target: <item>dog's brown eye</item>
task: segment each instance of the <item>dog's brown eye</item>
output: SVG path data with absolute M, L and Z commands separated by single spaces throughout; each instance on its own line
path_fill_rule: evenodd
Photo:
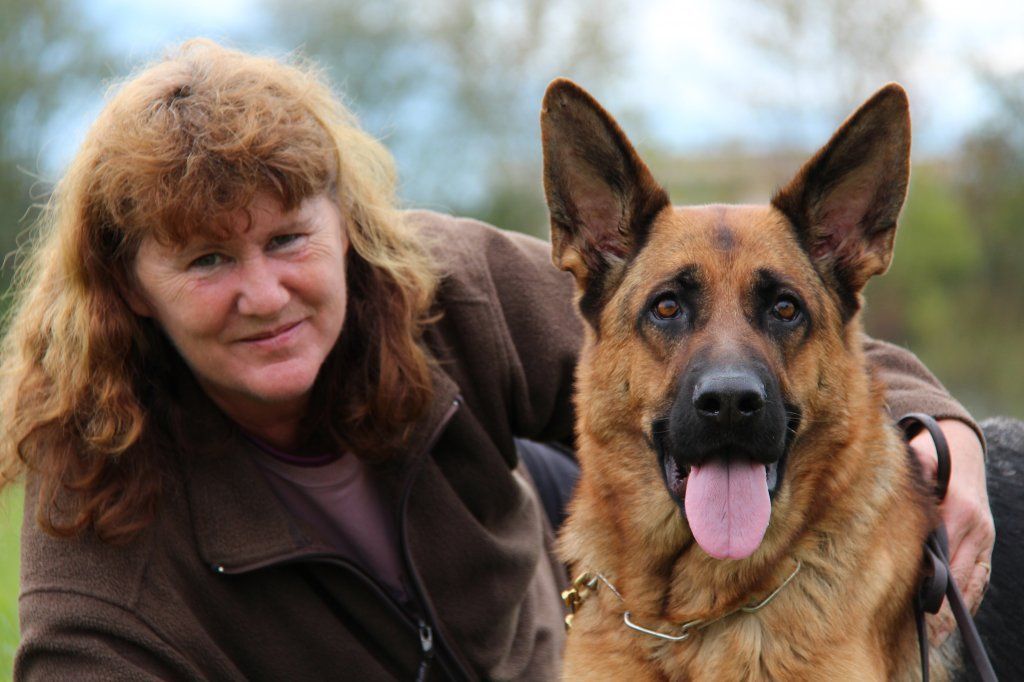
M 679 317 L 682 312 L 682 308 L 677 299 L 673 296 L 664 296 L 654 303 L 653 311 L 656 316 L 661 319 L 673 319 Z
M 788 297 L 782 297 L 775 302 L 771 312 L 776 318 L 787 322 L 791 322 L 798 318 L 799 309 L 795 301 Z

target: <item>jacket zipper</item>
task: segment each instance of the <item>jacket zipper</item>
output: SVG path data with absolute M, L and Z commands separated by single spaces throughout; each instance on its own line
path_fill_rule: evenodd
M 416 677 L 416 682 L 425 682 L 434 655 L 433 640 L 433 632 L 429 625 L 420 617 L 419 624 L 419 634 L 421 646 L 421 652 L 422 656 Z
M 433 631 L 421 616 L 414 617 L 400 605 L 396 599 L 358 566 L 346 559 L 337 555 L 321 552 L 298 552 L 293 554 L 271 560 L 229 568 L 222 565 L 214 565 L 213 569 L 218 573 L 224 575 L 238 575 L 273 566 L 281 566 L 302 563 L 318 563 L 336 566 L 349 571 L 368 587 L 377 597 L 387 605 L 388 609 L 411 629 L 416 630 L 420 643 L 420 663 L 417 669 L 416 681 L 425 680 L 435 653 L 433 642 Z
M 401 551 L 409 577 L 412 590 L 426 617 L 426 625 L 433 625 L 430 650 L 432 659 L 438 643 L 450 656 L 451 662 L 462 679 L 469 680 L 478 679 L 469 670 L 458 651 L 451 643 L 446 641 L 438 625 L 439 621 L 421 578 L 414 564 L 409 547 L 406 519 L 409 500 L 414 483 L 422 471 L 426 456 L 438 441 L 441 434 L 461 405 L 461 396 L 456 396 L 433 432 L 411 459 L 411 463 L 403 485 L 403 490 L 400 498 L 398 522 Z

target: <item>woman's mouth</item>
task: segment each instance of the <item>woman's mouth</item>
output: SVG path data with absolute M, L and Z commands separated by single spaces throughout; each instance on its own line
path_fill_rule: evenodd
M 240 339 L 240 342 L 256 345 L 275 345 L 281 342 L 287 341 L 295 330 L 305 321 L 303 320 L 298 320 L 267 330 L 246 336 Z

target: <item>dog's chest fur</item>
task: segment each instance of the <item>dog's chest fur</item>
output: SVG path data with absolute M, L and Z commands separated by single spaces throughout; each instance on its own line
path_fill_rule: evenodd
M 821 679 L 914 679 L 917 674 L 913 618 L 907 607 L 916 584 L 921 549 L 901 539 L 919 535 L 930 521 L 915 505 L 918 493 L 907 466 L 902 465 L 899 440 L 879 419 L 877 440 L 847 444 L 833 459 L 867 466 L 837 467 L 837 480 L 861 500 L 830 487 L 818 488 L 818 500 L 828 502 L 813 512 L 780 521 L 765 550 L 766 559 L 740 572 L 703 554 L 679 522 L 676 507 L 651 499 L 651 488 L 626 482 L 590 457 L 607 461 L 609 452 L 580 450 L 584 478 L 561 544 L 574 570 L 601 570 L 624 595 L 622 603 L 606 589 L 579 610 L 568 645 L 566 667 L 568 679 Z M 795 578 L 761 612 L 732 614 L 681 642 L 668 642 L 626 629 L 622 615 L 627 608 L 635 621 L 655 630 L 677 634 L 681 623 L 697 618 L 715 616 L 767 595 L 787 577 L 797 559 L 803 566 Z M 787 493 L 791 499 L 807 493 L 803 488 Z

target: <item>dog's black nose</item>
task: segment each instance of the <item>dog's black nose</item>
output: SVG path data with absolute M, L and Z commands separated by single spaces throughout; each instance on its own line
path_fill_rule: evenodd
M 766 403 L 766 390 L 762 381 L 752 374 L 716 374 L 705 377 L 697 383 L 693 396 L 693 404 L 697 413 L 702 419 L 714 422 L 723 427 L 738 426 L 755 418 L 763 409 Z

